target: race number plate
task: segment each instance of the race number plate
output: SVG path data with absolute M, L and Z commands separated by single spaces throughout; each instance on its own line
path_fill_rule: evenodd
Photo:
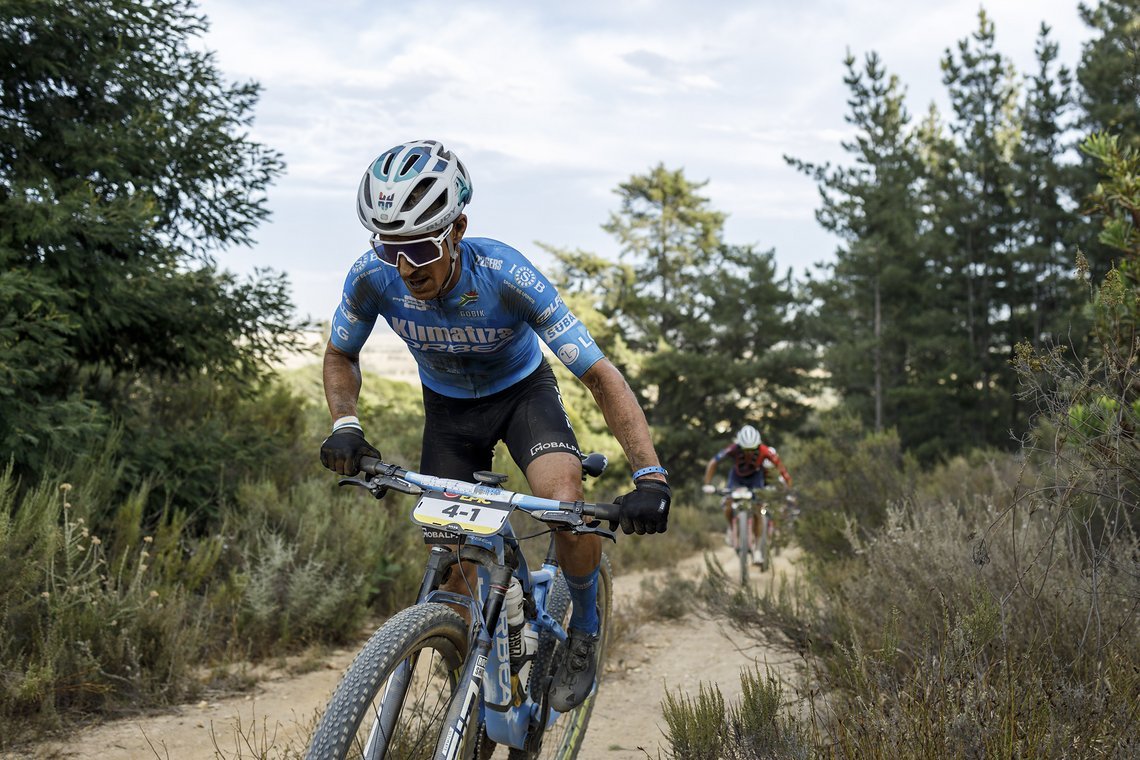
M 501 529 L 513 508 L 510 504 L 473 496 L 435 493 L 421 497 L 412 514 L 413 521 L 422 526 L 447 528 L 451 532 L 488 536 L 493 535 Z

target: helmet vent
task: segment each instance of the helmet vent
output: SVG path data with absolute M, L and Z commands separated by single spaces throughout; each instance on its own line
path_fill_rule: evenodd
M 422 224 L 436 215 L 447 205 L 447 194 L 442 194 L 416 219 L 415 223 L 417 226 Z
M 422 156 L 417 153 L 410 153 L 406 159 L 400 171 L 400 176 L 405 176 L 411 173 L 413 173 Z
M 392 164 L 395 158 L 395 152 L 389 152 L 384 158 L 384 162 L 382 168 L 382 174 L 386 176 L 390 173 L 392 168 Z
M 401 212 L 410 212 L 425 196 L 429 192 L 436 182 L 435 178 L 429 177 L 424 179 L 416 185 L 408 195 L 401 207 Z

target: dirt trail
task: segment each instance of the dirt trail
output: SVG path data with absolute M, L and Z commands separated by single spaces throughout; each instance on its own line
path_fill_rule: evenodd
M 334 651 L 321 667 L 299 676 L 279 674 L 261 682 L 252 694 L 184 706 L 169 714 L 116 721 L 78 732 L 70 742 L 48 742 L 22 754 L 2 753 L 1 758 L 99 758 L 103 760 L 290 758 L 302 755 L 305 741 L 355 650 Z M 677 622 L 640 624 L 611 655 L 580 759 L 626 760 L 656 758 L 665 745 L 660 704 L 666 690 L 696 693 L 700 682 L 717 684 L 728 702 L 740 695 L 739 671 L 746 667 L 767 663 L 790 676 L 792 667 L 786 655 L 772 653 L 713 622 L 691 614 Z M 635 573 L 615 578 L 615 596 L 618 609 L 636 605 L 645 573 Z M 699 578 L 704 573 L 704 557 L 698 556 L 684 560 L 676 567 L 683 577 Z M 775 558 L 773 572 L 779 574 L 795 572 L 790 550 Z M 714 553 L 725 568 L 734 568 L 733 550 L 723 546 Z M 767 584 L 772 574 L 753 575 L 754 582 Z M 495 757 L 506 757 L 501 749 Z

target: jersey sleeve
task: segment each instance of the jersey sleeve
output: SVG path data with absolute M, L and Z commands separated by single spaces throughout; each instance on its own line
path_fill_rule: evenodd
M 593 339 L 585 325 L 573 314 L 550 281 L 520 256 L 521 262 L 510 267 L 503 280 L 505 301 L 521 311 L 521 316 L 571 372 L 580 377 L 604 355 Z
M 734 451 L 736 444 L 730 444 L 730 445 L 721 450 L 715 455 L 714 460 L 715 462 L 719 462 L 730 456 Z
M 330 339 L 334 347 L 352 356 L 357 356 L 371 333 L 379 313 L 380 300 L 369 277 L 381 264 L 374 253 L 370 251 L 362 255 L 352 266 L 345 279 L 341 300 L 333 316 Z

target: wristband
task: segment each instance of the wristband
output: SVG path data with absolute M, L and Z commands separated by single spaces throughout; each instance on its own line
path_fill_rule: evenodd
M 335 420 L 332 427 L 332 432 L 334 433 L 343 428 L 354 428 L 362 432 L 362 427 L 357 416 L 342 416 Z
M 637 470 L 632 475 L 632 480 L 636 482 L 639 478 L 649 474 L 659 473 L 660 474 L 667 478 L 668 477 L 668 473 L 666 469 L 660 466 L 648 466 Z

